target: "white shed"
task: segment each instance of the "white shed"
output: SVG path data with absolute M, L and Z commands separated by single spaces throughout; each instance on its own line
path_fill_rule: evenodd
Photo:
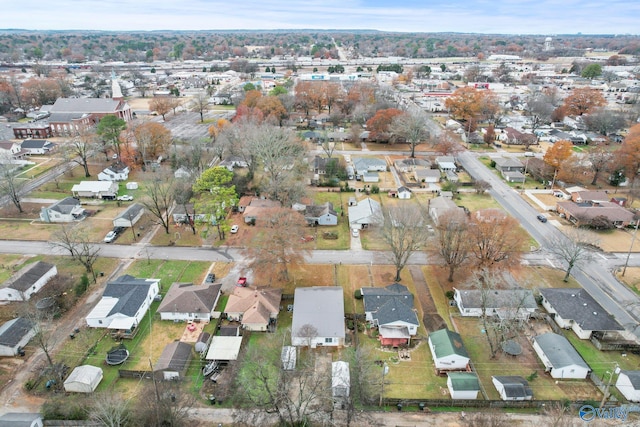
M 552 378 L 561 379 L 586 379 L 591 369 L 572 345 L 564 336 L 550 332 L 533 337 L 533 348 L 543 363 L 547 372 L 549 372 Z
M 136 182 L 130 182 L 126 183 L 126 189 L 129 190 L 135 190 L 139 188 L 138 183 Z
M 616 388 L 623 394 L 625 398 L 631 402 L 640 402 L 640 371 L 621 370 L 619 374 L 618 378 L 615 384 Z
M 472 372 L 448 372 L 447 385 L 452 399 L 476 399 L 480 390 L 479 380 L 476 374 Z
M 332 396 L 335 398 L 345 398 L 349 396 L 350 392 L 350 380 L 349 363 L 342 361 L 338 361 L 336 362 L 332 362 Z
M 67 392 L 90 393 L 94 391 L 103 378 L 103 372 L 101 368 L 90 365 L 81 365 L 74 369 L 64 383 L 64 388 Z

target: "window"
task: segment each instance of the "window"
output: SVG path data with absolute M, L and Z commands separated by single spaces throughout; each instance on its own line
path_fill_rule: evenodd
M 325 338 L 325 343 L 332 343 L 333 341 L 333 339 L 331 338 Z
M 100 324 L 103 324 L 103 321 L 102 320 L 98 320 L 99 325 Z

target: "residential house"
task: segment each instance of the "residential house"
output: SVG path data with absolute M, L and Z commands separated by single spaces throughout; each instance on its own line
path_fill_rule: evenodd
M 106 168 L 98 174 L 98 181 L 124 181 L 128 180 L 129 172 L 130 172 L 129 167 L 125 164 L 121 162 L 117 162 Z
M 471 372 L 447 372 L 447 386 L 452 399 L 477 399 L 480 388 L 479 380 L 476 373 Z
M 530 133 L 524 133 L 510 127 L 506 127 L 498 136 L 498 139 L 502 142 L 508 145 L 524 145 L 525 143 L 534 144 L 536 143 L 536 136 Z
M 358 175 L 359 179 L 360 179 L 365 183 L 375 183 L 379 182 L 379 176 L 378 172 L 365 172 L 361 175 Z
M 195 285 L 192 283 L 173 283 L 164 297 L 157 311 L 160 315 L 161 320 L 186 321 L 200 320 L 208 322 L 211 318 L 221 293 L 221 284 L 213 284 Z
M 624 329 L 613 316 L 609 313 L 587 292 L 583 289 L 579 288 L 541 288 L 540 293 L 542 297 L 542 305 L 554 320 L 561 328 L 568 329 L 572 329 L 580 339 L 587 339 L 591 338 L 593 332 L 601 332 L 605 334 L 612 331 L 620 331 Z
M 259 198 L 253 197 L 248 206 L 244 207 L 243 216 L 245 223 L 250 223 L 255 224 L 258 220 L 263 219 L 273 210 L 281 207 L 281 203 L 278 201 Z
M 195 213 L 194 207 L 194 203 L 189 203 L 185 204 L 176 204 L 171 212 L 173 221 L 176 224 L 187 224 L 192 221 L 199 222 L 203 222 L 207 220 L 208 215 L 204 213 Z
M 381 225 L 384 221 L 380 203 L 368 197 L 361 200 L 354 206 L 348 206 L 348 213 L 349 223 L 351 229 L 362 229 L 367 228 L 370 226 Z
M 254 196 L 243 196 L 239 198 L 238 207 L 238 212 L 243 213 L 244 211 L 249 205 L 254 198 Z
M 398 172 L 403 173 L 409 173 L 419 169 L 431 169 L 431 164 L 428 160 L 417 158 L 406 158 L 394 161 L 394 166 Z
M 414 297 L 403 284 L 394 283 L 383 288 L 367 287 L 361 288 L 365 312 L 365 320 L 373 326 L 378 327 L 379 333 L 379 339 L 382 345 L 396 347 L 400 345 L 408 344 L 411 338 L 416 335 L 419 324 L 418 318 L 414 308 Z
M 64 382 L 64 388 L 66 392 L 87 393 L 93 393 L 103 378 L 103 370 L 98 367 L 90 365 L 82 365 L 76 367 L 67 378 Z
M 437 169 L 417 169 L 412 172 L 417 183 L 436 184 L 440 182 L 441 176 L 441 171 Z
M 595 191 L 591 191 L 582 189 L 582 190 L 570 192 L 571 200 L 576 203 L 598 203 L 611 201 L 611 196 L 605 191 L 601 191 L 599 190 Z
M 53 277 L 57 275 L 57 270 L 56 266 L 42 261 L 38 261 L 33 263 L 28 264 L 22 268 L 8 280 L 4 282 L 0 288 L 0 301 L 28 301 L 32 296 L 40 291 Z
M 75 197 L 67 197 L 46 207 L 41 207 L 40 216 L 41 221 L 49 223 L 64 223 L 83 220 L 86 216 L 86 211 L 82 207 L 79 199 Z
M 450 182 L 455 183 L 459 182 L 459 177 L 457 173 L 455 171 L 451 170 L 445 170 L 444 173 L 445 179 Z
M 550 332 L 533 337 L 533 348 L 545 367 L 546 372 L 549 372 L 552 378 L 561 379 L 585 379 L 591 371 L 591 369 L 567 339 L 561 335 Z
M 412 195 L 412 191 L 408 188 L 404 186 L 400 186 L 397 190 L 397 198 L 402 199 L 410 199 Z
M 615 386 L 626 399 L 631 402 L 640 402 L 640 371 L 636 370 L 621 370 L 616 381 Z
M 248 164 L 244 158 L 237 156 L 228 156 L 219 163 L 219 167 L 220 166 L 226 167 L 229 171 L 233 171 L 234 168 L 247 168 Z
M 6 322 L 0 326 L 0 356 L 5 356 L 10 357 L 17 356 L 20 352 L 22 348 L 26 346 L 36 333 L 32 323 L 25 318 L 19 317 Z
M 525 289 L 497 290 L 459 290 L 454 287 L 454 300 L 462 316 L 469 317 L 481 317 L 484 313 L 488 316 L 497 316 L 503 320 L 511 320 L 515 319 L 526 320 L 537 310 L 537 304 L 531 290 Z
M 46 140 L 38 139 L 26 139 L 20 144 L 20 148 L 24 151 L 29 155 L 44 155 L 48 154 L 55 149 L 55 144 L 52 143 Z
M 158 379 L 167 380 L 176 380 L 184 378 L 192 356 L 192 345 L 188 343 L 179 341 L 175 341 L 166 345 L 160 357 L 153 367 L 154 376 Z
M 319 346 L 329 346 L 336 347 L 344 345 L 345 335 L 344 310 L 344 300 L 342 287 L 335 287 L 315 286 L 317 287 L 295 288 L 291 340 L 293 346 L 308 346 L 313 349 Z
M 330 201 L 322 205 L 305 205 L 304 217 L 306 221 L 309 225 L 315 226 L 322 225 L 337 225 L 338 221 L 338 217 L 337 212 L 333 209 L 333 205 Z
M 118 191 L 118 183 L 113 181 L 82 181 L 78 184 L 75 184 L 72 188 L 72 193 L 74 197 L 108 199 L 114 199 Z
M 387 164 L 384 160 L 376 158 L 370 157 L 354 157 L 352 161 L 356 174 L 356 178 L 361 179 L 368 172 L 383 172 L 387 170 Z
M 441 218 L 449 217 L 452 215 L 460 215 L 453 212 L 465 213 L 449 198 L 441 195 L 428 200 L 428 211 L 429 215 L 435 224 L 438 225 Z M 466 220 L 466 219 L 461 217 L 461 220 Z
M 527 381 L 523 378 L 519 376 L 492 376 L 492 381 L 502 400 L 510 400 L 514 401 L 525 400 L 533 400 L 533 392 Z
M 507 182 L 518 183 L 524 183 L 526 179 L 526 177 L 522 172 L 516 171 L 504 171 L 500 173 Z
M 312 170 L 314 174 L 321 175 L 326 175 L 328 170 L 332 169 L 337 172 L 338 159 L 334 158 L 328 158 L 317 156 L 315 156 L 312 165 Z
M 140 220 L 143 215 L 145 211 L 144 205 L 138 203 L 134 203 L 121 212 L 114 218 L 112 222 L 115 227 L 124 227 L 131 228 Z
M 494 163 L 495 161 L 495 168 L 502 173 L 507 172 L 524 172 L 525 168 L 525 165 L 517 159 L 509 157 L 508 158 L 502 157 L 491 158 Z
M 5 164 L 10 162 L 12 163 L 16 161 L 21 160 L 29 153 L 25 150 L 21 148 L 20 144 L 15 143 L 10 141 L 0 141 L 0 162 Z
M 572 201 L 562 201 L 556 203 L 556 209 L 559 214 L 577 226 L 591 225 L 596 218 L 603 218 L 610 223 L 611 226 L 618 227 L 624 227 L 635 224 L 635 218 L 633 213 L 617 204 L 608 201 L 598 202 L 588 202 L 576 203 Z
M 448 329 L 443 329 L 429 333 L 428 343 L 435 365 L 436 371 L 452 371 L 461 370 L 466 371 L 469 367 L 470 358 L 462 340 L 461 336 L 457 333 Z
M 446 171 L 448 170 L 452 171 L 456 171 L 457 167 L 455 163 L 455 158 L 452 156 L 440 156 L 436 157 L 435 162 L 440 170 L 442 171 Z
M 42 417 L 39 413 L 27 413 L 9 412 L 0 416 L 0 427 L 43 427 L 44 425 Z
M 350 378 L 349 363 L 344 361 L 332 362 L 332 381 L 331 379 L 332 397 L 335 399 L 345 399 L 349 397 L 350 393 Z
M 129 275 L 123 275 L 112 281 L 107 283 L 100 301 L 86 317 L 87 326 L 97 328 L 107 328 L 117 335 L 126 338 L 131 338 L 135 335 L 137 326 L 139 325 L 159 291 L 159 279 L 146 279 L 136 278 Z
M 226 315 L 229 320 L 241 322 L 242 328 L 252 331 L 267 331 L 270 324 L 272 324 L 278 316 L 282 294 L 282 289 L 265 287 L 261 288 L 256 288 L 236 286 L 229 297 L 225 310 Z

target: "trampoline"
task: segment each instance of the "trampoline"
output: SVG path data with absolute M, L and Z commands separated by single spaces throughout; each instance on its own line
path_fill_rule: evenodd
M 123 364 L 128 358 L 129 356 L 129 351 L 123 346 L 119 346 L 110 350 L 107 354 L 106 359 L 106 363 L 111 366 Z
M 513 340 L 508 340 L 502 343 L 502 348 L 504 352 L 508 354 L 513 356 L 517 356 L 521 354 L 522 353 L 522 349 L 521 345 L 517 342 Z

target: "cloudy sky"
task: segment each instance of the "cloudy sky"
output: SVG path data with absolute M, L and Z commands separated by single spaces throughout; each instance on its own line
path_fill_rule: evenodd
M 51 1 L 19 0 L 5 3 L 0 12 L 0 28 L 45 29 L 110 30 L 209 30 L 242 29 L 372 29 L 385 31 L 538 34 L 639 34 L 640 1 L 636 0 L 480 0 L 476 1 L 450 0 L 237 0 L 58 0 Z

